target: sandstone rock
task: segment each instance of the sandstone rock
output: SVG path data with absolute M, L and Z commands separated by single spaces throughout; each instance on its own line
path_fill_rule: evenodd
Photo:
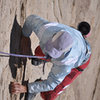
M 35 14 L 47 19 L 50 21 L 60 22 L 61 23 L 76 27 L 79 22 L 84 20 L 89 22 L 91 24 L 92 28 L 91 35 L 88 39 L 91 45 L 92 49 L 92 54 L 91 61 L 87 69 L 69 86 L 64 93 L 59 96 L 56 100 L 99 100 L 100 96 L 100 67 L 100 48 L 99 44 L 100 40 L 100 33 L 99 35 L 100 29 L 100 0 L 0 0 L 0 51 L 8 52 L 13 53 L 20 53 L 19 48 L 20 47 L 21 29 L 26 18 L 28 16 L 31 14 Z M 36 67 L 31 65 L 30 60 L 28 60 L 24 59 L 22 62 L 25 66 L 21 66 L 20 62 L 21 62 L 21 59 L 13 57 L 7 58 L 9 57 L 0 57 L 0 100 L 24 100 L 25 96 L 26 95 L 10 95 L 9 90 L 9 85 L 11 81 L 16 81 L 20 83 L 24 80 L 24 81 L 29 79 L 29 82 L 31 82 L 38 78 L 42 77 L 43 79 L 46 78 L 49 72 L 52 65 L 50 63 L 46 65 L 46 72 L 44 76 L 43 77 L 42 70 L 42 66 Z M 37 38 L 33 33 L 30 38 L 31 38 L 31 46 L 33 52 L 35 48 L 39 43 L 39 42 Z M 38 94 L 35 100 L 42 100 Z

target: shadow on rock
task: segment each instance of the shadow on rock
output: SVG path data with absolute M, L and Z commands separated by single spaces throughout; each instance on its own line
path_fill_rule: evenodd
M 14 21 L 13 26 L 11 31 L 10 42 L 10 53 L 12 53 L 16 54 L 20 53 L 20 44 L 21 36 L 21 32 L 22 28 L 21 27 L 18 23 L 16 19 L 16 15 Z M 9 60 L 9 63 L 12 75 L 13 78 L 16 78 L 17 70 L 18 66 L 19 68 L 21 64 L 20 65 L 21 61 L 20 63 L 20 58 L 16 57 L 12 57 L 12 55 Z
M 15 17 L 13 25 L 11 32 L 10 41 L 10 53 L 18 54 L 31 55 L 32 55 L 31 46 L 31 42 L 29 37 L 28 40 L 25 44 L 25 41 L 22 39 L 28 39 L 22 35 L 22 29 L 20 25 L 19 25 L 17 21 L 16 16 Z M 23 66 L 24 67 L 22 79 L 21 77 L 22 84 L 26 83 L 25 82 L 25 74 L 26 66 L 27 58 L 23 58 L 10 56 L 9 63 L 10 68 L 11 72 L 13 78 L 16 79 L 17 71 L 17 69 Z M 23 96 L 23 95 L 22 93 L 20 96 L 20 100 Z M 22 46 L 23 44 L 23 48 Z M 28 50 L 27 48 L 28 46 Z M 10 87 L 10 85 L 8 86 Z M 8 89 L 10 90 L 10 88 Z

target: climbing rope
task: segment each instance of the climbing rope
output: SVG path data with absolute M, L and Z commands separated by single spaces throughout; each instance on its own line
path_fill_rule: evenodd
M 36 56 L 24 55 L 17 54 L 11 53 L 1 52 L 0 50 L 0 55 L 1 53 L 0 57 L 11 57 L 9 56 L 17 57 L 30 58 L 48 58 L 46 56 L 42 57 L 40 56 Z M 43 73 L 44 75 L 45 63 L 44 61 L 43 68 Z
M 9 56 L 17 57 L 30 58 L 46 58 L 46 56 L 42 57 L 40 56 L 36 56 L 24 55 L 11 53 L 1 52 L 0 50 L 0 55 L 1 53 L 0 57 L 11 57 Z

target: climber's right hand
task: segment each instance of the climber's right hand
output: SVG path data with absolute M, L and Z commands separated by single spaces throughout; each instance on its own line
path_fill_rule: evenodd
M 31 64 L 35 66 L 37 66 L 43 63 L 44 61 L 40 59 L 36 58 L 32 58 L 31 60 Z

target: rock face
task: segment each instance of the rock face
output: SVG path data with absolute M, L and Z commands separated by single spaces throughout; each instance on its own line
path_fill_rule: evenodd
M 21 28 L 27 16 L 31 14 L 35 14 L 40 16 L 51 21 L 59 22 L 65 24 L 76 27 L 79 22 L 84 20 L 89 22 L 90 23 L 92 28 L 91 33 L 92 33 L 90 37 L 88 39 L 91 45 L 92 49 L 92 54 L 91 61 L 88 67 L 63 93 L 55 100 L 100 100 L 100 71 L 100 43 L 100 33 L 99 35 L 100 29 L 100 0 L 0 0 L 0 51 L 8 52 L 13 53 L 20 53 L 20 46 L 21 32 Z M 15 81 L 21 83 L 24 81 L 29 80 L 29 82 L 31 82 L 38 78 L 42 77 L 43 79 L 47 77 L 49 70 L 50 72 L 50 67 L 52 66 L 50 63 L 46 64 L 45 72 L 46 72 L 44 76 L 42 73 L 42 66 L 36 67 L 31 65 L 31 63 L 29 59 L 25 59 L 21 60 L 20 58 L 14 57 L 1 57 L 0 55 L 0 100 L 24 100 L 25 96 L 26 95 L 11 95 L 9 92 L 9 86 L 10 82 Z M 30 38 L 31 38 L 31 46 L 33 52 L 34 50 L 39 43 L 38 39 L 37 38 L 33 33 Z M 38 94 L 35 100 L 42 100 Z M 23 65 L 20 64 L 22 63 Z

